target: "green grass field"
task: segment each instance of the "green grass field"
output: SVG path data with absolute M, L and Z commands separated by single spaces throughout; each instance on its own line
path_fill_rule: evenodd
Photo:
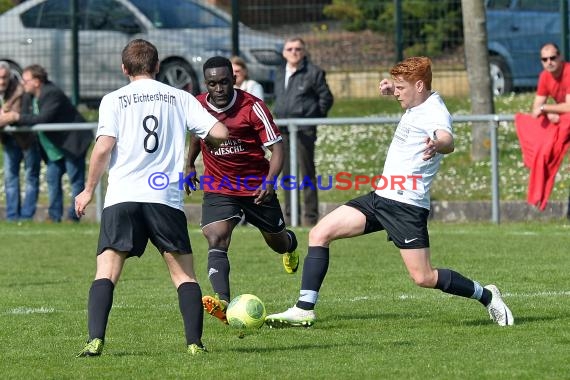
M 567 252 L 570 245 L 570 226 L 564 220 L 551 223 L 507 224 L 430 224 L 433 265 L 452 268 L 484 284 L 497 283 L 515 316 L 516 326 L 501 328 L 491 322 L 486 311 L 478 302 L 449 296 L 439 291 L 416 288 L 409 279 L 396 249 L 382 233 L 333 243 L 329 271 L 320 295 L 317 323 L 311 328 L 274 330 L 263 327 L 239 339 L 236 331 L 206 315 L 203 340 L 211 352 L 207 355 L 193 358 L 186 353 L 176 293 L 170 282 L 166 267 L 152 246 L 141 259 L 129 259 L 115 293 L 104 354 L 97 358 L 74 358 L 86 340 L 86 307 L 88 290 L 94 274 L 98 226 L 94 224 L 68 225 L 29 224 L 20 226 L 0 222 L 2 246 L 2 268 L 0 272 L 0 372 L 3 379 L 381 379 L 561 379 L 570 377 L 570 364 L 567 359 L 570 342 L 570 295 Z M 252 292 L 264 300 L 268 312 L 279 312 L 293 305 L 298 295 L 301 274 L 286 275 L 278 257 L 265 246 L 258 230 L 243 226 L 235 231 L 230 252 L 233 295 Z M 206 244 L 197 227 L 190 226 L 198 275 L 205 294 L 211 291 L 206 275 Z M 297 229 L 303 258 L 305 253 L 307 229 Z

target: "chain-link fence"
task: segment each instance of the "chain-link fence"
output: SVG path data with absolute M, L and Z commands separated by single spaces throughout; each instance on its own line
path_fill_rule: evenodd
M 434 60 L 434 86 L 445 95 L 468 94 L 463 48 L 461 0 L 426 1 L 422 0 L 247 0 L 214 0 L 202 1 L 180 0 L 159 1 L 149 0 L 27 0 L 0 15 L 0 59 L 8 60 L 19 70 L 32 63 L 39 63 L 46 68 L 52 80 L 70 94 L 73 87 L 73 56 L 72 31 L 75 24 L 78 34 L 78 59 L 79 97 L 83 100 L 95 100 L 127 82 L 120 70 L 120 51 L 132 38 L 145 38 L 156 44 L 162 61 L 159 79 L 178 87 L 189 86 L 195 92 L 202 90 L 201 64 L 210 56 L 219 54 L 229 56 L 239 51 L 250 67 L 250 75 L 263 84 L 267 93 L 271 93 L 275 67 L 281 63 L 281 46 L 285 37 L 300 36 L 305 40 L 312 60 L 327 71 L 331 88 L 337 97 L 376 97 L 376 83 L 397 60 L 410 55 L 428 55 Z M 534 86 L 539 71 L 538 52 L 541 44 L 547 41 L 561 42 L 560 0 L 525 1 L 517 0 L 481 0 L 486 6 L 493 80 L 501 81 L 499 92 L 507 92 L 519 86 Z M 71 11 L 75 3 L 77 11 L 76 24 L 72 22 Z M 239 28 L 234 22 L 237 18 L 241 21 Z
M 145 38 L 157 44 L 162 62 L 159 79 L 178 87 L 189 86 L 195 91 L 203 90 L 201 66 L 208 57 L 219 54 L 230 56 L 236 51 L 235 18 L 241 19 L 237 41 L 240 55 L 246 60 L 252 76 L 263 84 L 267 92 L 271 92 L 275 69 L 282 62 L 281 49 L 284 39 L 298 35 L 305 40 L 312 60 L 327 71 L 327 79 L 336 98 L 377 97 L 377 83 L 401 56 L 428 55 L 434 62 L 434 88 L 444 95 L 468 95 L 468 88 L 463 49 L 461 0 L 338 0 L 232 0 L 202 1 L 180 0 L 157 1 L 153 0 L 27 0 L 0 15 L 0 59 L 9 61 L 17 71 L 35 62 L 44 65 L 53 81 L 71 95 L 73 72 L 71 5 L 76 1 L 78 40 L 79 97 L 84 101 L 96 101 L 107 92 L 114 90 L 127 82 L 120 69 L 120 51 L 132 38 Z M 541 44 L 547 41 L 561 42 L 561 19 L 559 9 L 564 0 L 523 1 L 519 0 L 485 0 L 490 58 L 494 80 L 503 80 L 503 90 L 534 85 L 540 68 L 538 54 Z M 468 184 L 447 183 L 445 191 L 434 190 L 435 195 L 443 199 L 461 199 L 474 191 L 489 194 L 487 170 L 468 161 L 469 153 L 458 148 L 458 167 L 469 167 L 468 177 L 477 179 Z M 511 200 L 524 199 L 525 170 L 516 166 L 501 185 L 515 190 L 503 199 Z M 328 134 L 319 140 L 318 170 L 325 172 L 340 162 L 341 155 L 324 149 L 326 142 L 337 135 Z M 360 144 L 353 136 L 359 136 L 359 129 L 351 125 L 337 129 L 340 142 L 349 143 L 348 147 L 334 141 L 332 145 L 352 159 L 352 144 Z M 514 133 L 511 127 L 507 147 L 499 147 L 510 155 L 519 154 Z M 566 199 L 566 188 L 554 194 L 554 199 Z M 378 137 L 382 133 L 368 126 L 365 132 Z M 466 135 L 461 141 L 469 141 Z

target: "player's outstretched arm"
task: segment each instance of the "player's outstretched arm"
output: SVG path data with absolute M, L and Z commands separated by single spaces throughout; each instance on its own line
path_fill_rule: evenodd
M 281 173 L 284 161 L 284 145 L 282 141 L 280 141 L 266 147 L 271 151 L 271 157 L 269 161 L 270 167 L 267 176 L 268 178 L 272 178 L 277 176 Z
M 184 183 L 184 188 L 187 195 L 190 195 L 192 190 L 197 190 L 199 182 L 196 170 L 195 162 L 198 156 L 201 151 L 200 139 L 195 135 L 191 135 L 189 147 L 186 162 L 185 173 L 185 177 L 190 176 L 190 181 L 193 186 L 193 188 L 186 183 Z
M 267 175 L 267 181 L 265 181 L 265 185 L 255 190 L 254 195 L 256 197 L 253 201 L 257 204 L 263 203 L 264 201 L 268 200 L 272 197 L 275 192 L 274 188 L 271 181 L 279 175 L 282 169 L 283 164 L 284 160 L 284 144 L 280 141 L 266 147 L 271 151 L 271 157 L 269 163 L 269 169 Z
M 438 153 L 442 154 L 446 154 L 450 153 L 454 151 L 454 140 L 452 134 L 444 130 L 435 130 L 433 136 L 434 137 L 426 137 L 425 141 L 426 145 L 424 149 L 423 160 L 426 161 L 430 159 Z
M 229 138 L 229 132 L 227 128 L 224 124 L 220 122 L 216 122 L 214 126 L 210 130 L 208 134 L 205 139 L 206 144 L 211 148 L 216 149 L 225 141 Z
M 75 198 L 75 211 L 77 216 L 80 217 L 85 214 L 85 209 L 90 202 L 94 191 L 109 163 L 111 152 L 115 144 L 116 140 L 114 137 L 108 136 L 99 136 L 95 144 L 90 158 L 88 175 L 84 190 Z
M 437 130 L 434 132 L 437 148 L 437 152 L 441 154 L 448 154 L 454 152 L 454 139 L 452 134 L 444 130 Z

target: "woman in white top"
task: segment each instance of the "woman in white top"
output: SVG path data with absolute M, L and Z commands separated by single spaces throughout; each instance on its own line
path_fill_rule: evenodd
M 249 93 L 262 100 L 264 100 L 264 93 L 263 88 L 261 84 L 253 80 L 248 78 L 248 70 L 245 62 L 242 58 L 234 56 L 230 59 L 232 63 L 233 71 L 236 80 L 235 87 L 245 91 Z

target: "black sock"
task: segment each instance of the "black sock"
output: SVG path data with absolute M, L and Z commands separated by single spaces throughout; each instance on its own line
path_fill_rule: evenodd
M 290 240 L 290 245 L 288 250 L 286 251 L 289 253 L 294 252 L 296 249 L 298 245 L 298 244 L 295 233 L 294 232 L 290 230 L 286 230 Z
M 329 248 L 327 247 L 313 246 L 308 248 L 308 253 L 304 261 L 300 297 L 296 304 L 297 307 L 307 310 L 312 310 L 315 306 L 320 288 L 323 282 L 328 269 L 329 261 Z M 308 290 L 312 295 L 305 299 L 303 299 L 304 294 L 307 294 Z
M 185 282 L 180 285 L 177 290 L 179 301 L 179 307 L 182 315 L 187 345 L 196 344 L 202 346 L 201 340 L 203 328 L 203 321 L 204 309 L 201 301 L 202 295 L 201 289 L 198 283 L 192 282 Z
M 113 301 L 114 284 L 110 279 L 102 278 L 93 281 L 89 291 L 88 306 L 88 322 L 89 340 L 97 338 L 104 340 L 109 315 Z
M 483 288 L 483 290 L 480 300 L 479 298 L 479 302 L 483 304 L 486 307 L 490 303 L 492 299 L 492 295 L 491 291 L 485 288 Z
M 455 271 L 447 269 L 437 269 L 438 275 L 438 279 L 435 288 L 439 289 L 447 293 L 467 298 L 474 298 L 481 302 L 485 307 L 490 301 L 491 292 L 485 289 L 478 283 L 463 276 Z
M 230 265 L 226 250 L 214 248 L 210 248 L 208 252 L 208 277 L 211 283 L 214 292 L 218 294 L 221 300 L 230 301 L 230 286 L 229 281 Z

